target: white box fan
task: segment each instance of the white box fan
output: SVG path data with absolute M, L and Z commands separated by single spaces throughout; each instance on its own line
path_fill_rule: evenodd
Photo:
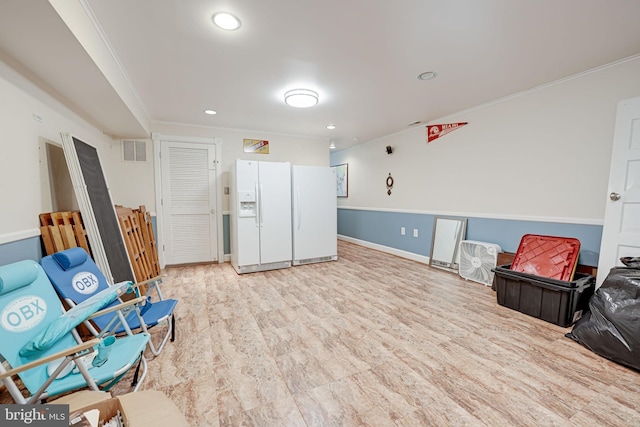
M 459 273 L 461 277 L 489 286 L 493 283 L 494 274 L 491 270 L 497 266 L 497 254 L 502 252 L 501 247 L 496 244 L 470 240 L 464 240 L 460 242 L 459 249 L 460 262 L 459 263 Z

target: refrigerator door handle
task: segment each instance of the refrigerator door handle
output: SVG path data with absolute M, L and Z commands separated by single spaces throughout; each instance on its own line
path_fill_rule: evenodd
M 259 190 L 257 181 L 256 183 L 255 181 L 255 193 L 258 198 L 256 202 L 255 222 L 255 226 L 259 228 L 260 222 L 259 217 L 261 214 L 261 207 L 259 203 L 260 198 L 259 200 L 260 195 L 258 190 Z
M 296 186 L 296 199 L 297 221 L 297 229 L 300 230 L 301 226 L 301 209 L 300 194 L 300 190 L 299 186 Z
M 263 187 L 262 189 L 262 184 L 259 184 L 258 202 L 259 204 L 259 219 L 260 227 L 263 227 L 263 212 L 262 195 Z

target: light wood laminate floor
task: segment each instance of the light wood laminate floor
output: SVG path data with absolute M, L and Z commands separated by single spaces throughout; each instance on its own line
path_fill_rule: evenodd
M 166 393 L 185 413 L 193 426 L 632 426 L 640 424 L 640 374 L 598 356 L 563 335 L 569 330 L 497 305 L 495 292 L 480 284 L 464 280 L 454 274 L 349 243 L 339 242 L 339 261 L 238 276 L 229 264 L 169 268 L 163 289 L 165 296 L 178 298 L 176 342 L 168 344 L 161 356 L 149 361 L 150 374 L 140 389 L 157 389 Z M 124 385 L 117 386 L 115 394 L 127 391 Z

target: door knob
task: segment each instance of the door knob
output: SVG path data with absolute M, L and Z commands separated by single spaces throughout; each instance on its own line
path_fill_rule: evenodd
M 621 195 L 619 193 L 613 192 L 609 195 L 611 201 L 618 201 L 621 197 Z

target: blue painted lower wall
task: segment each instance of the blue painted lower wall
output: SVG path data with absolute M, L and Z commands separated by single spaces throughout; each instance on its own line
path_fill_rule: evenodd
M 3 244 L 0 244 L 0 265 L 4 265 L 27 259 L 38 261 L 45 255 L 43 249 L 40 236 L 33 237 Z M 223 215 L 223 229 L 224 255 L 230 254 L 230 227 L 229 223 L 230 219 L 228 214 Z M 154 214 L 151 218 L 153 231 L 157 241 L 156 222 L 156 217 Z
M 392 212 L 338 208 L 338 234 L 392 248 L 428 257 L 430 254 L 434 220 L 436 215 L 427 214 Z M 531 221 L 479 218 L 468 217 L 466 239 L 499 244 L 504 252 L 516 252 L 521 238 L 526 234 L 534 234 L 578 238 L 581 243 L 580 264 L 597 266 L 602 235 L 602 226 Z M 401 227 L 406 227 L 406 233 L 403 237 L 400 233 Z M 413 229 L 418 229 L 418 237 L 413 237 Z
M 348 209 L 338 209 L 338 234 L 427 257 L 430 255 L 434 219 L 436 215 Z M 499 244 L 505 252 L 515 252 L 522 236 L 526 234 L 538 234 L 578 238 L 581 243 L 580 264 L 597 266 L 603 226 L 530 221 L 478 218 L 468 217 L 466 239 L 475 240 Z M 25 259 L 41 260 L 43 253 L 40 236 L 29 238 L 0 245 L 0 266 Z M 224 214 L 223 222 L 224 253 L 230 255 L 229 214 Z M 400 235 L 400 227 L 406 227 L 406 235 Z M 413 229 L 418 229 L 418 238 L 413 238 Z M 155 217 L 151 218 L 155 231 Z
M 223 217 L 223 243 L 224 253 L 225 255 L 229 255 L 231 253 L 230 248 L 230 215 L 228 214 L 224 214 Z
M 0 245 L 0 266 L 27 259 L 38 261 L 43 257 L 43 250 L 40 236 L 36 236 L 34 237 L 28 238 Z

